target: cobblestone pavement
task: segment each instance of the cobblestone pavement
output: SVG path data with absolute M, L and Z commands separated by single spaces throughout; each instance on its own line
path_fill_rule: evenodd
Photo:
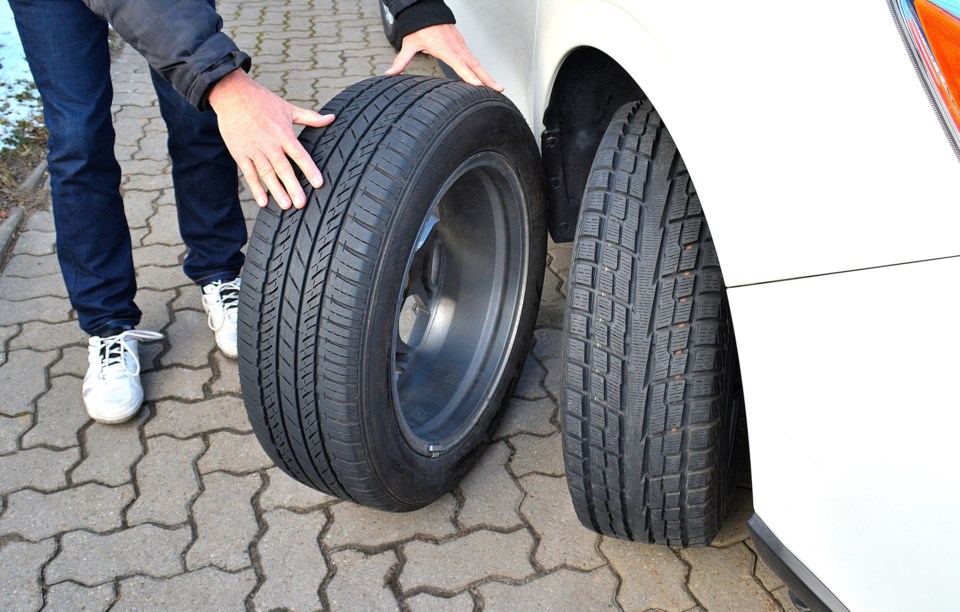
M 145 409 L 133 423 L 109 427 L 88 422 L 80 398 L 81 380 L 86 368 L 85 338 L 74 321 L 56 262 L 51 214 L 38 211 L 29 218 L 0 279 L 0 610 L 277 609 L 469 610 L 473 609 L 776 610 L 788 606 L 786 588 L 758 559 L 743 524 L 750 512 L 749 490 L 743 489 L 727 527 L 711 547 L 682 551 L 603 538 L 578 525 L 563 480 L 557 413 L 563 286 L 570 255 L 569 246 L 553 246 L 536 342 L 500 433 L 477 467 L 454 492 L 422 511 L 400 515 L 381 513 L 337 500 L 301 486 L 273 467 L 253 437 L 240 399 L 237 366 L 215 351 L 196 290 L 177 265 L 186 252 L 178 237 L 163 127 L 143 60 L 126 46 L 115 63 L 117 145 L 137 268 L 144 329 L 163 331 L 167 339 L 143 346 Z M 363 77 L 382 73 L 391 62 L 374 0 L 234 0 L 219 3 L 228 30 L 253 57 L 258 80 L 301 105 L 316 106 Z M 432 62 L 421 58 L 413 71 L 432 72 Z M 251 221 L 257 210 L 246 193 L 243 202 Z

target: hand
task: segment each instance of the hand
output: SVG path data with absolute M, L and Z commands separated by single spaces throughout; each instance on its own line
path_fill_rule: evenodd
M 293 160 L 316 189 L 324 183 L 320 172 L 310 156 L 297 139 L 292 127 L 293 123 L 316 127 L 328 126 L 334 119 L 334 115 L 323 115 L 291 104 L 254 81 L 241 68 L 220 80 L 211 90 L 208 100 L 218 116 L 219 128 L 225 144 L 237 163 L 258 205 L 264 208 L 268 202 L 265 185 L 283 210 L 293 207 L 302 208 L 307 204 L 305 194 L 287 157 Z
M 402 47 L 391 67 L 385 74 L 392 75 L 401 73 L 418 52 L 426 53 L 443 62 L 456 72 L 465 82 L 477 86 L 484 85 L 499 92 L 503 91 L 504 87 L 488 74 L 469 50 L 461 34 L 453 24 L 442 24 L 425 28 L 405 36 L 402 42 Z

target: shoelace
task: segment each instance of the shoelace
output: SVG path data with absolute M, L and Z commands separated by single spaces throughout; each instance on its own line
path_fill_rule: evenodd
M 231 313 L 235 316 L 239 304 L 240 286 L 240 277 L 232 281 L 217 281 L 214 285 L 219 300 L 223 307 L 225 316 L 229 316 Z M 213 311 L 208 314 L 208 326 L 212 330 L 216 330 L 213 324 Z
M 123 340 L 128 339 L 135 339 L 146 342 L 162 339 L 163 335 L 159 333 L 140 330 L 128 330 L 119 334 L 98 339 L 98 343 L 94 345 L 98 352 L 100 363 L 100 371 L 101 377 L 107 369 L 121 364 L 130 376 L 139 376 L 141 369 L 138 353 L 131 350 Z M 124 355 L 129 355 L 134 365 L 133 371 L 128 365 Z

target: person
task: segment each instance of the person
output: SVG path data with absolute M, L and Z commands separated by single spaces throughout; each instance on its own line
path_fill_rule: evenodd
M 143 401 L 137 343 L 163 338 L 159 333 L 136 329 L 142 315 L 134 301 L 136 286 L 131 242 L 120 192 L 121 169 L 114 155 L 108 25 L 146 58 L 166 126 L 180 233 L 189 251 L 182 269 L 201 289 L 201 300 L 218 347 L 230 358 L 237 355 L 236 320 L 246 229 L 238 198 L 238 166 L 259 207 L 268 205 L 268 191 L 282 209 L 305 207 L 307 200 L 289 158 L 315 188 L 324 181 L 314 161 L 297 140 L 292 124 L 327 127 L 335 118 L 293 105 L 249 78 L 251 60 L 222 30 L 223 23 L 210 0 L 9 0 L 17 28 L 42 101 L 48 133 L 48 162 L 58 258 L 70 300 L 83 330 L 89 334 L 88 368 L 81 391 L 88 416 L 103 423 L 121 423 L 135 416 Z M 404 34 L 403 47 L 388 73 L 400 73 L 417 52 L 429 53 L 446 62 L 468 82 L 502 89 L 473 58 L 455 27 L 455 19 L 442 0 L 387 0 Z

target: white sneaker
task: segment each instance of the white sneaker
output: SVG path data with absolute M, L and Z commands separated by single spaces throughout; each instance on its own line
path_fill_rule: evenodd
M 89 416 L 96 421 L 111 424 L 125 422 L 138 413 L 143 400 L 143 391 L 140 380 L 140 365 L 138 353 L 138 342 L 163 339 L 162 333 L 136 330 L 128 330 L 116 335 L 104 337 L 93 336 L 89 339 L 88 348 L 89 367 L 83 382 L 82 395 Z
M 202 290 L 203 294 L 202 299 L 204 309 L 208 315 L 208 326 L 214 331 L 216 344 L 225 355 L 230 358 L 237 358 L 237 313 L 241 280 L 239 277 L 231 281 L 217 281 L 203 286 Z

